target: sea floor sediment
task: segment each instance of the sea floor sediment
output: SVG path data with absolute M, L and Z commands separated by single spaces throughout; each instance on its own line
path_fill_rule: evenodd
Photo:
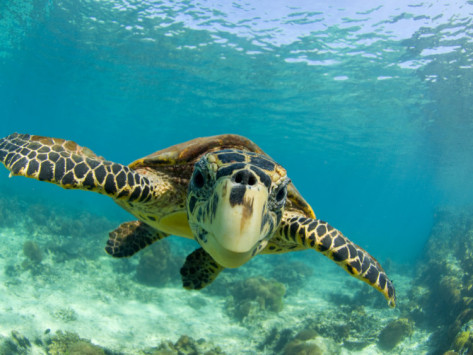
M 208 289 L 201 291 L 186 291 L 181 287 L 178 270 L 162 270 L 171 276 L 159 286 L 159 279 L 152 285 L 137 281 L 137 270 L 144 252 L 129 259 L 115 259 L 105 254 L 102 248 L 82 254 L 71 246 L 85 241 L 60 241 L 57 236 L 39 233 L 33 235 L 17 227 L 0 229 L 0 295 L 0 333 L 5 344 L 25 354 L 47 354 L 55 352 L 53 344 L 69 334 L 98 346 L 106 353 L 121 354 L 159 354 L 158 350 L 175 351 L 183 342 L 199 353 L 251 354 L 300 353 L 319 350 L 331 354 L 381 354 L 387 351 L 380 342 L 380 333 L 391 323 L 402 318 L 400 310 L 415 276 L 390 270 L 391 277 L 395 279 L 400 305 L 396 310 L 388 308 L 383 297 L 365 284 L 350 277 L 330 261 L 317 254 L 298 253 L 276 256 L 260 256 L 241 269 L 225 271 Z M 399 337 L 388 351 L 427 353 L 430 333 L 410 323 L 387 338 Z M 171 238 L 169 252 L 177 255 L 181 246 Z M 279 258 L 278 263 L 271 262 L 271 258 Z M 95 242 L 88 248 L 96 248 Z
M 188 291 L 182 288 L 179 270 L 187 255 L 198 246 L 193 241 L 172 237 L 157 242 L 129 258 L 113 258 L 104 252 L 107 233 L 121 223 L 89 212 L 63 211 L 60 207 L 0 198 L 0 354 L 155 354 L 400 354 L 468 354 L 473 345 L 473 220 L 468 209 L 438 208 L 424 255 L 414 264 L 403 264 L 390 260 L 380 260 L 397 290 L 397 307 L 389 308 L 383 296 L 372 287 L 352 277 L 330 260 L 315 251 L 307 251 L 273 255 L 259 255 L 240 268 L 224 270 L 211 285 L 200 291 Z

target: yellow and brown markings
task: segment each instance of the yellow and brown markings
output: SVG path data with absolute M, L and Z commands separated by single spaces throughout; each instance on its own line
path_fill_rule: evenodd
M 249 164 L 260 169 L 265 171 L 269 173 L 275 171 L 277 164 L 268 157 L 253 152 L 234 150 L 236 149 L 225 149 L 211 154 L 208 158 L 209 162 L 217 164 L 220 167 L 234 163 L 240 163 Z M 231 174 L 231 172 L 227 172 L 226 175 Z
M 161 232 L 140 221 L 132 221 L 123 223 L 113 231 L 109 233 L 109 239 L 107 242 L 105 249 L 108 254 L 117 257 L 127 257 L 131 256 L 140 250 L 153 243 L 170 235 L 162 232 Z
M 267 157 L 251 152 L 246 152 L 230 149 L 217 152 L 219 154 L 209 155 L 208 161 L 217 165 L 218 169 L 216 177 L 217 181 L 220 177 L 233 175 L 232 179 L 237 185 L 231 189 L 229 199 L 231 206 L 244 204 L 250 206 L 252 205 L 251 201 L 245 199 L 245 193 L 248 186 L 254 186 L 259 180 L 269 191 L 273 181 L 278 182 L 286 173 L 284 169 L 280 170 L 276 170 L 277 164 Z
M 187 202 L 189 221 L 195 237 L 200 244 L 205 246 L 208 241 L 207 230 L 214 222 L 219 204 L 222 200 L 228 202 L 231 207 L 241 206 L 240 230 L 242 230 L 254 214 L 255 198 L 254 192 L 266 187 L 269 195 L 273 190 L 285 189 L 288 182 L 285 169 L 281 167 L 268 157 L 251 152 L 234 149 L 225 149 L 223 150 L 209 153 L 202 158 L 196 165 L 189 188 Z M 274 201 L 273 206 L 275 218 L 269 215 L 268 200 L 263 206 L 261 220 L 260 232 L 264 236 L 252 252 L 253 256 L 260 252 L 266 245 L 267 239 L 271 237 L 281 218 L 283 205 L 277 207 Z M 285 190 L 279 199 L 279 204 L 286 195 Z M 216 184 L 220 179 L 224 179 L 222 184 Z
M 237 185 L 231 188 L 230 192 L 229 201 L 232 206 L 239 205 L 246 205 L 245 211 L 252 211 L 252 201 L 244 198 L 247 190 L 247 186 L 254 186 L 259 180 L 269 189 L 271 185 L 271 177 L 263 169 L 268 169 L 272 172 L 277 165 L 268 158 L 260 156 L 252 152 L 245 152 L 232 149 L 227 149 L 207 155 L 208 170 L 215 174 L 214 182 L 223 177 L 232 176 L 234 181 Z M 219 194 L 213 193 L 212 198 L 207 205 L 206 210 L 199 210 L 196 214 L 199 220 L 207 220 L 211 221 L 216 212 L 218 204 L 219 198 L 225 199 L 227 192 L 227 185 L 225 185 Z M 189 212 L 193 215 L 197 199 L 191 189 L 188 201 Z M 197 184 L 204 184 L 203 180 L 202 182 Z M 194 177 L 195 182 L 197 177 Z
M 383 294 L 391 307 L 394 307 L 396 301 L 395 290 L 392 283 L 378 262 L 362 248 L 352 242 L 339 231 L 323 221 L 286 213 L 280 226 L 277 232 L 277 237 L 289 244 L 281 248 L 276 244 L 268 244 L 267 248 L 269 253 L 284 252 L 284 249 L 299 249 L 299 247 L 310 248 L 317 250 L 331 259 L 341 266 L 351 275 L 367 283 L 375 288 Z
M 131 201 L 141 201 L 145 202 L 151 199 L 153 187 L 149 180 L 126 166 L 105 160 L 95 155 L 90 149 L 82 147 L 71 141 L 60 139 L 14 133 L 0 140 L 0 161 L 10 170 L 12 175 L 18 175 L 54 183 L 66 189 L 79 189 L 95 191 L 119 199 L 125 199 Z
M 218 264 L 203 248 L 199 248 L 187 256 L 186 260 L 180 271 L 184 288 L 191 290 L 198 290 L 203 288 L 212 282 L 224 268 L 224 267 Z

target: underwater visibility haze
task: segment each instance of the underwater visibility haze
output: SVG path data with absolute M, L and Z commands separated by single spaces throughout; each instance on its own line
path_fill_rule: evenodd
M 288 176 L 320 220 L 327 221 L 380 262 L 397 290 L 397 308 L 389 309 L 380 293 L 351 277 L 314 250 L 275 255 L 258 255 L 240 268 L 226 270 L 204 291 L 184 291 L 179 270 L 198 243 L 180 238 L 167 238 L 125 259 L 112 258 L 103 251 L 110 231 L 135 218 L 106 197 L 85 191 L 70 190 L 20 177 L 10 179 L 8 169 L 0 169 L 0 294 L 0 353 L 41 354 L 83 353 L 130 354 L 184 353 L 241 354 L 377 354 L 386 353 L 465 354 L 473 352 L 473 139 L 473 1 L 318 1 L 297 0 L 293 1 L 44 0 L 2 0 L 0 4 L 0 138 L 16 132 L 71 140 L 105 159 L 125 165 L 161 149 L 199 137 L 233 133 L 247 137 L 287 170 Z

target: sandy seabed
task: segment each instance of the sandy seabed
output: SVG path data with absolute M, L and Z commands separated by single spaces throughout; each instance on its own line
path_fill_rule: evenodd
M 274 346 L 264 346 L 271 331 L 288 329 L 297 334 L 310 319 L 316 320 L 318 315 L 324 315 L 324 322 L 336 322 L 342 308 L 334 300 L 349 296 L 370 287 L 350 277 L 330 261 L 314 252 L 314 272 L 297 288 L 286 287 L 287 291 L 283 309 L 278 313 L 265 310 L 241 320 L 236 319 L 228 311 L 228 297 L 205 291 L 185 291 L 177 282 L 161 287 L 152 287 L 138 283 L 133 272 L 116 272 L 126 262 L 130 270 L 137 262 L 139 255 L 125 261 L 115 259 L 105 254 L 94 258 L 77 257 L 57 262 L 51 253 L 45 253 L 40 265 L 31 268 L 23 251 L 24 242 L 32 239 L 26 232 L 16 229 L 0 229 L 0 335 L 6 338 L 15 330 L 31 340 L 60 331 L 74 332 L 96 344 L 115 352 L 127 354 L 143 354 L 143 349 L 156 347 L 163 341 L 176 342 L 183 334 L 197 340 L 202 339 L 229 354 L 275 354 Z M 370 318 L 371 343 L 359 350 L 349 349 L 330 338 L 318 336 L 314 341 L 327 353 L 348 354 L 385 354 L 376 343 L 376 336 L 390 321 L 399 318 L 399 310 L 386 307 L 371 307 L 367 298 L 359 323 Z M 393 353 L 426 353 L 429 334 L 416 328 L 413 334 L 397 345 Z M 297 254 L 292 252 L 291 256 L 260 256 L 240 269 L 230 272 L 230 276 L 245 279 L 253 273 L 263 274 L 269 257 L 278 258 L 283 262 L 297 258 Z M 398 299 L 405 297 L 411 279 L 407 276 L 390 272 L 390 276 L 395 279 Z M 38 346 L 32 341 L 30 354 L 46 354 L 44 347 Z M 33 238 L 40 246 L 54 237 L 46 235 L 37 235 Z M 359 300 L 353 308 L 360 307 L 364 300 Z M 383 297 L 369 291 L 371 297 Z M 351 322 L 358 322 L 355 317 Z

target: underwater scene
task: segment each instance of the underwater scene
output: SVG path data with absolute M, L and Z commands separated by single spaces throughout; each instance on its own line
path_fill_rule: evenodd
M 0 0 L 0 354 L 138 354 L 142 355 L 181 354 L 473 354 L 473 2 L 441 0 L 380 2 L 371 0 L 337 1 L 222 0 Z

